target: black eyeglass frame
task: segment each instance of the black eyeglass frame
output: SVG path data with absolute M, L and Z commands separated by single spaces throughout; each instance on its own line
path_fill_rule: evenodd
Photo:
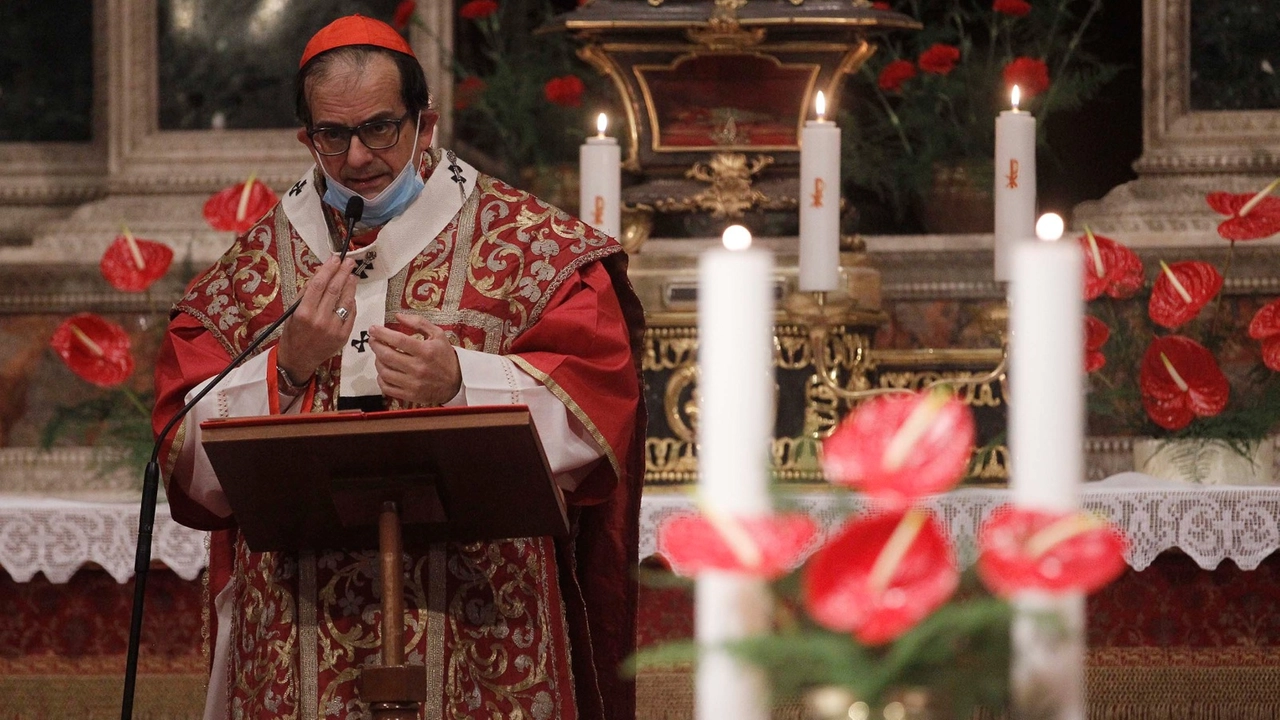
M 382 150 L 395 146 L 399 141 L 403 123 L 413 116 L 413 111 L 408 111 L 397 119 L 381 119 L 371 120 L 354 127 L 346 126 L 321 126 L 307 129 L 307 135 L 318 154 L 325 156 L 337 156 L 342 155 L 349 151 L 352 136 L 358 136 L 363 144 L 370 150 Z M 382 145 L 373 145 L 365 139 L 363 133 L 366 129 L 384 123 L 391 123 L 396 127 L 395 134 L 389 143 Z M 345 142 L 341 150 L 330 152 L 323 151 L 315 140 L 315 135 L 324 132 L 336 132 L 341 132 L 345 137 Z

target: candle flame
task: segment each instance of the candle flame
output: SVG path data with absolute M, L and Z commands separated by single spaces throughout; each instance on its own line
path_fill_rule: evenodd
M 1043 241 L 1055 241 L 1061 238 L 1065 228 L 1065 224 L 1061 216 L 1055 213 L 1045 213 L 1036 221 L 1036 233 L 1038 238 Z
M 824 93 L 821 91 L 816 92 L 815 104 L 815 108 L 818 120 L 823 120 L 825 115 L 826 107 L 826 102 Z
M 1160 264 L 1163 271 L 1172 284 L 1176 292 L 1178 293 L 1185 303 L 1189 304 L 1193 301 L 1191 295 L 1165 262 L 1161 259 Z
M 1012 87 L 1010 96 L 1012 109 L 1015 111 L 1019 110 L 1021 95 L 1021 91 L 1018 85 L 1014 84 Z
M 1180 392 L 1188 392 L 1189 386 L 1177 371 L 1166 355 L 1162 351 L 1160 358 L 1171 378 L 1174 381 Z
M 1239 217 L 1244 217 L 1256 207 L 1262 200 L 1273 192 L 1280 183 L 1280 178 L 1278 178 L 1256 194 L 1242 207 L 1238 213 Z
M 877 557 L 868 576 L 868 587 L 873 594 L 879 594 L 886 590 L 903 559 L 920 532 L 927 518 L 926 512 L 919 508 L 911 508 L 906 512 Z
M 1099 278 L 1105 277 L 1105 268 L 1096 238 L 1087 224 L 1085 230 L 1094 264 L 1095 275 Z
M 598 116 L 596 122 L 597 131 L 599 136 L 604 136 L 608 125 L 608 118 L 606 113 L 601 112 Z
M 731 225 L 724 230 L 722 237 L 722 243 L 726 249 L 738 251 L 748 249 L 752 243 L 752 237 L 750 231 L 742 225 Z

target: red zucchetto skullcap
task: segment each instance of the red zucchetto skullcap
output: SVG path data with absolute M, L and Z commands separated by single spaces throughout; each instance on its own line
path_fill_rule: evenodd
M 360 45 L 369 45 L 383 48 L 413 56 L 414 54 L 408 42 L 391 26 L 381 21 L 359 15 L 350 15 L 334 21 L 320 30 L 310 39 L 305 48 L 299 64 L 300 68 L 318 54 L 341 47 Z

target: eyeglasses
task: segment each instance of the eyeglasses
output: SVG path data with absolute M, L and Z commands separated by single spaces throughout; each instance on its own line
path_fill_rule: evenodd
M 340 126 L 327 126 L 308 129 L 307 134 L 319 154 L 327 156 L 336 156 L 347 152 L 353 135 L 358 136 L 362 143 L 370 150 L 379 150 L 389 148 L 397 144 L 402 124 L 412 116 L 411 112 L 395 120 L 373 120 L 354 127 Z

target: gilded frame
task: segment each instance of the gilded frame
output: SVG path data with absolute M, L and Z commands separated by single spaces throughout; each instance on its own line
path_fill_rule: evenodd
M 1190 58 L 1191 0 L 1144 0 L 1144 84 L 1143 153 L 1134 168 L 1141 174 L 1179 174 L 1209 172 L 1238 173 L 1273 173 L 1280 168 L 1280 110 L 1218 111 L 1197 111 L 1190 108 Z

